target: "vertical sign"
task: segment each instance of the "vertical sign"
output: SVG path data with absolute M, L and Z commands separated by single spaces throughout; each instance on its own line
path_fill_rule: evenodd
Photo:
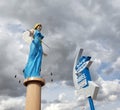
M 82 56 L 83 50 L 84 49 L 80 49 L 80 50 L 77 54 L 76 58 L 75 59 L 73 70 L 73 80 L 75 87 L 80 94 L 87 96 L 87 98 L 88 98 L 91 110 L 95 110 L 94 106 L 93 101 L 92 99 L 96 99 L 96 98 L 99 88 L 91 79 L 90 73 L 89 71 L 89 67 L 92 63 L 92 61 L 90 61 L 91 57 L 89 56 Z
M 81 57 L 80 57 L 75 67 L 75 69 L 77 73 L 75 73 L 77 78 L 77 83 L 79 86 L 78 85 L 79 89 L 81 88 L 84 88 L 88 86 L 88 80 L 92 79 L 90 77 L 89 69 L 87 67 L 88 64 L 91 58 L 92 57 L 87 56 L 83 56 Z

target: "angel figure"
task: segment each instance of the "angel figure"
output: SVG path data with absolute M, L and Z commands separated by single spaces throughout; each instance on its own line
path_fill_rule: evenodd
M 33 27 L 35 28 L 29 31 L 29 36 L 32 36 L 33 37 L 32 41 L 30 45 L 30 49 L 28 58 L 27 63 L 24 69 L 23 70 L 24 76 L 25 78 L 36 77 L 41 77 L 41 73 L 40 75 L 41 70 L 42 58 L 43 54 L 45 56 L 47 56 L 47 54 L 43 52 L 42 44 L 42 40 L 44 37 L 41 33 L 42 25 L 39 23 L 37 24 Z

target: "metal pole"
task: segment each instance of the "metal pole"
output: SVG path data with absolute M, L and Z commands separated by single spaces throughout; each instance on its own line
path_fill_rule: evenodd
M 90 96 L 88 97 L 90 108 L 90 110 L 95 110 L 95 109 L 92 97 Z

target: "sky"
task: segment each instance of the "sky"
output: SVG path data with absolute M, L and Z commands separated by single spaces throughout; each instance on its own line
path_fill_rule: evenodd
M 89 104 L 87 98 L 81 95 L 77 95 L 76 91 L 74 87 L 72 75 L 73 73 L 73 66 L 75 57 L 77 52 L 80 48 L 84 48 L 84 55 L 88 55 L 92 57 L 93 64 L 91 65 L 90 70 L 91 76 L 93 81 L 100 86 L 97 98 L 94 102 L 95 108 L 98 110 L 120 110 L 120 57 L 120 50 L 119 46 L 120 38 L 120 0 L 23 0 L 25 1 L 17 0 L 1 0 L 0 3 L 0 110 L 23 110 L 25 106 L 25 101 L 26 89 L 23 84 L 19 84 L 19 80 L 23 81 L 24 79 L 22 71 L 26 63 L 29 52 L 29 46 L 22 38 L 22 33 L 28 29 L 34 28 L 35 23 L 40 23 L 44 26 L 41 32 L 45 37 L 43 41 L 48 45 L 49 45 L 50 49 L 43 45 L 43 50 L 49 55 L 43 58 L 41 75 L 42 74 L 46 80 L 46 85 L 42 89 L 42 110 L 89 110 Z M 51 71 L 54 74 L 53 77 L 50 76 Z M 51 78 L 55 81 L 50 82 Z M 13 77 L 17 74 L 17 78 Z

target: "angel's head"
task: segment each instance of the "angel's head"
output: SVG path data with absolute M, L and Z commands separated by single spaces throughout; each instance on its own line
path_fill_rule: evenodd
M 42 27 L 42 24 L 38 23 L 36 25 L 35 23 L 34 29 L 37 30 L 41 31 Z

